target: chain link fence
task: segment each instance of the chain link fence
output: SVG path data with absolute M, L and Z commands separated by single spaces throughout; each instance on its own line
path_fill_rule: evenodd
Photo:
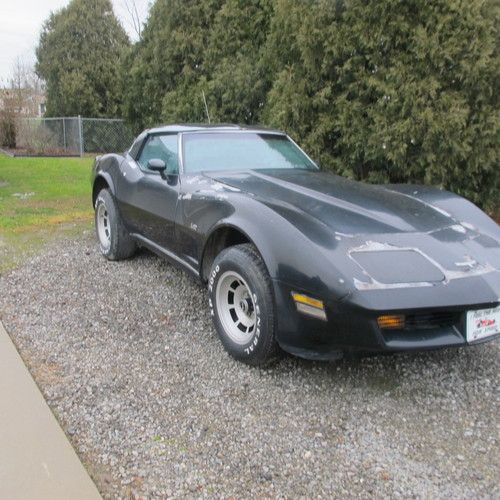
M 129 148 L 133 139 L 133 134 L 123 120 L 119 119 L 87 118 L 77 117 L 62 117 L 58 118 L 18 118 L 16 125 L 16 145 L 14 154 L 19 155 L 48 156 L 81 156 L 85 153 L 97 153 L 122 152 Z

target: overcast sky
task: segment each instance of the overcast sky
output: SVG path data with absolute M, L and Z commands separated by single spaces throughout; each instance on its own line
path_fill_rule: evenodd
M 42 24 L 48 17 L 51 11 L 55 11 L 68 4 L 70 0 L 0 0 L 0 85 L 7 84 L 11 76 L 13 63 L 18 56 L 27 61 L 35 62 L 34 50 L 37 44 Z M 112 0 L 115 12 L 129 34 L 133 39 L 135 34 L 125 7 L 125 0 Z M 150 0 L 135 0 L 142 19 L 145 19 Z

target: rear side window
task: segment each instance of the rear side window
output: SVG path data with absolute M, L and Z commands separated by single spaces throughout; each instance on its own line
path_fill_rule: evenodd
M 178 171 L 177 138 L 178 140 L 177 134 L 163 134 L 159 135 L 153 135 L 148 138 L 139 156 L 138 162 L 142 170 L 149 171 L 148 166 L 149 160 L 155 159 L 159 159 L 164 161 L 167 167 L 167 171 L 171 173 L 177 173 Z

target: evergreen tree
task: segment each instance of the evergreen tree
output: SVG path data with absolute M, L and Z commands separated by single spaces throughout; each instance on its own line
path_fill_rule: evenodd
M 36 52 L 37 60 L 36 70 L 39 76 L 45 80 L 47 95 L 47 116 L 63 116 L 82 115 L 92 117 L 115 117 L 119 112 L 121 99 L 120 90 L 120 60 L 129 42 L 126 34 L 113 12 L 110 0 L 72 0 L 68 6 L 51 15 L 44 25 Z
M 125 79 L 123 86 L 125 101 L 124 112 L 129 121 L 138 129 L 156 124 L 163 118 L 166 122 L 185 121 L 205 121 L 205 113 L 203 99 L 197 88 L 199 80 L 205 77 L 204 60 L 208 39 L 215 14 L 219 10 L 222 0 L 157 0 L 151 8 L 148 20 L 142 33 L 142 39 L 134 46 L 125 63 Z
M 457 192 L 488 208 L 498 206 L 500 191 L 500 114 L 498 83 L 500 79 L 499 34 L 500 0 L 434 0 L 430 2 L 389 0 L 155 0 L 141 39 L 131 50 L 124 65 L 122 90 L 125 115 L 138 129 L 161 122 L 206 122 L 204 92 L 212 121 L 268 124 L 284 129 L 296 139 L 325 167 L 351 177 L 376 182 L 406 182 L 435 184 Z
M 281 0 L 278 4 L 268 47 L 268 55 L 275 72 L 274 84 L 269 94 L 265 117 L 267 122 L 296 133 L 323 164 L 343 174 L 378 182 L 425 182 L 448 188 L 486 206 L 498 205 L 500 174 L 500 115 L 498 85 L 500 81 L 498 43 L 498 0 L 436 0 L 432 2 L 387 0 L 314 1 L 304 2 Z M 287 49 L 279 52 L 284 38 L 289 41 Z
M 262 57 L 262 48 L 266 42 L 272 17 L 273 0 L 227 0 L 215 17 L 206 52 L 206 62 L 207 82 L 202 82 L 205 86 L 210 110 L 215 120 L 220 122 L 255 123 L 260 120 L 260 113 L 266 100 L 266 96 L 271 84 L 271 79 Z
M 139 128 L 152 125 L 161 121 L 206 122 L 207 118 L 203 96 L 204 93 L 212 121 L 253 122 L 265 99 L 270 80 L 260 62 L 259 48 L 265 42 L 271 14 L 272 0 L 157 0 L 153 5 L 140 42 L 135 45 L 125 63 L 128 73 L 123 84 L 125 97 L 124 113 L 131 122 Z

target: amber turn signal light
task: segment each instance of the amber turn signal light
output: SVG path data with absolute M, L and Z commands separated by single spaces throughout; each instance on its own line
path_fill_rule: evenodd
M 400 329 L 404 328 L 405 324 L 405 315 L 380 315 L 377 319 L 378 326 L 382 329 Z
M 292 297 L 296 305 L 297 310 L 302 313 L 316 318 L 325 321 L 327 320 L 323 302 L 322 301 L 305 295 L 300 293 L 292 292 Z

